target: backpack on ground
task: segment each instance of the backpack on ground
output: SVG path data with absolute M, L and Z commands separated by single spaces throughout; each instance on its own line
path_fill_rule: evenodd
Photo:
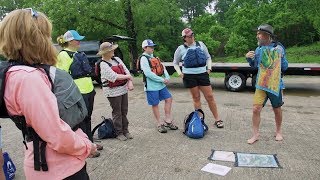
M 98 60 L 95 64 L 95 75 L 101 78 L 101 69 L 100 65 L 103 61 L 103 63 L 107 63 L 115 73 L 120 74 L 126 75 L 126 73 L 123 66 L 120 63 L 115 57 L 112 57 L 111 59 L 117 62 L 117 66 L 113 66 L 111 63 L 104 61 L 101 59 Z M 114 82 L 106 81 L 102 82 L 102 87 L 109 87 L 111 88 L 125 85 L 126 84 L 128 80 L 126 79 L 122 80 L 117 80 Z
M 98 128 L 98 138 L 100 139 L 115 138 L 116 136 L 116 134 L 112 120 L 110 118 L 106 118 L 103 116 L 101 117 L 103 121 L 94 127 L 92 131 L 92 135 L 94 135 L 95 132 Z
M 15 175 L 16 169 L 15 165 L 7 152 L 5 152 L 4 151 L 3 156 L 4 163 L 2 169 L 3 167 L 3 170 L 6 180 L 11 180 L 15 178 Z
M 87 109 L 85 103 L 81 94 L 73 79 L 68 73 L 63 70 L 58 69 L 53 66 L 45 65 L 26 65 L 32 67 L 36 68 L 40 68 L 44 70 L 52 86 L 52 91 L 56 96 L 59 112 L 60 118 L 68 124 L 74 130 L 78 129 L 80 125 L 84 119 L 87 115 Z M 46 142 L 42 140 L 36 132 L 31 127 L 27 126 L 24 116 L 9 116 L 6 107 L 4 99 L 5 82 L 6 78 L 6 73 L 10 67 L 17 65 L 25 65 L 18 62 L 14 61 L 1 61 L 0 64 L 0 118 L 10 118 L 21 131 L 23 136 L 23 142 L 27 150 L 28 149 L 26 141 L 33 141 L 34 157 L 34 169 L 38 171 L 42 170 L 44 171 L 48 171 L 48 167 L 46 161 L 45 154 L 46 146 Z
M 73 52 L 65 50 L 61 50 L 67 52 L 70 57 L 73 60 L 70 66 L 69 71 L 73 79 L 77 79 L 85 77 L 91 77 L 92 69 L 91 65 L 90 67 L 89 61 L 86 54 L 83 52 Z
M 137 61 L 136 66 L 137 71 L 143 73 L 141 69 L 141 57 L 143 56 L 147 58 L 149 63 L 149 66 L 152 72 L 159 76 L 162 76 L 164 73 L 164 67 L 160 59 L 161 58 L 156 57 L 152 57 L 152 58 L 148 56 L 144 55 L 143 55 L 139 56 L 139 57 Z
M 204 52 L 201 48 L 200 44 L 197 40 L 196 43 L 196 48 L 189 48 L 185 43 L 184 46 L 187 50 L 187 52 L 183 60 L 183 66 L 186 68 L 190 68 L 201 67 L 206 66 L 206 62 L 207 58 Z
M 198 139 L 204 137 L 206 131 L 208 131 L 208 127 L 205 123 L 204 121 L 205 117 L 204 112 L 200 109 L 198 109 L 189 114 L 185 119 L 184 122 L 185 125 L 184 134 L 190 138 Z M 202 117 L 199 116 L 199 111 L 202 115 Z

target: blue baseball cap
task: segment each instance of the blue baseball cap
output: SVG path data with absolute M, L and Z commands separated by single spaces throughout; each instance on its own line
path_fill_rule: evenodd
M 143 41 L 142 44 L 142 48 L 147 47 L 152 47 L 156 46 L 156 43 L 155 45 L 151 39 L 147 39 Z
M 64 36 L 65 41 L 69 42 L 69 41 L 73 40 L 77 40 L 79 41 L 84 39 L 86 37 L 84 36 L 79 35 L 79 33 L 77 31 L 73 30 L 69 30 L 64 34 L 63 38 Z

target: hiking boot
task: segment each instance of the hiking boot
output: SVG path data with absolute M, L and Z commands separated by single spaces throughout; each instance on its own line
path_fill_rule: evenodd
M 170 129 L 171 130 L 176 130 L 179 128 L 177 126 L 172 123 L 167 123 L 166 121 L 165 126 L 165 127 Z
M 167 128 L 166 130 L 165 125 L 161 125 L 157 127 L 157 130 L 161 133 L 167 133 Z
M 95 144 L 98 151 L 103 150 L 103 146 L 99 144 Z
M 119 136 L 115 137 L 121 141 L 126 141 L 127 139 L 127 137 L 122 134 L 121 135 L 117 135 Z
M 95 153 L 89 155 L 88 157 L 91 158 L 95 158 L 100 156 L 100 153 L 96 151 L 97 152 L 93 152 Z
M 133 139 L 133 137 L 130 133 L 127 133 L 123 135 L 128 139 Z

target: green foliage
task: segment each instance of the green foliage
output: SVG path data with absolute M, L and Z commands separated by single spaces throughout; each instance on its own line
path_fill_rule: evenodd
M 213 55 L 214 55 L 214 52 L 216 52 L 218 48 L 219 48 L 221 43 L 220 42 L 213 39 L 211 37 L 209 33 L 203 33 L 196 35 L 196 40 L 198 40 L 204 42 L 206 45 L 210 54 Z
M 243 56 L 244 52 L 247 52 L 248 50 L 248 46 L 246 42 L 247 41 L 243 36 L 233 33 L 231 33 L 231 35 L 226 45 L 226 49 L 227 53 L 233 55 L 237 57 Z

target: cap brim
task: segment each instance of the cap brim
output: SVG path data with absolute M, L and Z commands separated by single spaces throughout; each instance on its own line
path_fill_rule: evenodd
M 103 50 L 101 50 L 96 54 L 100 56 L 109 52 L 118 48 L 118 45 L 116 44 L 114 44 L 111 49 Z
M 78 40 L 79 41 L 84 39 L 86 37 L 84 36 L 77 36 L 79 37 L 75 37 L 74 40 Z

